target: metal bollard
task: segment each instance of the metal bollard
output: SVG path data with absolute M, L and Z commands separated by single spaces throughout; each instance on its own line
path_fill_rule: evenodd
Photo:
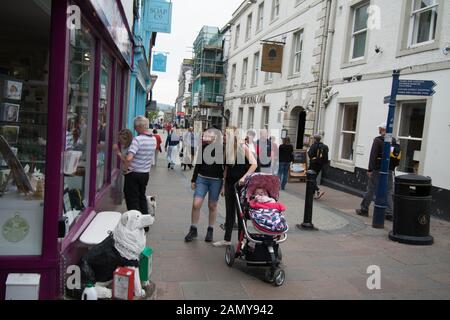
M 306 173 L 307 176 L 305 202 L 304 215 L 304 219 L 302 224 L 297 224 L 297 228 L 305 230 L 317 230 L 312 223 L 312 215 L 313 203 L 316 181 L 317 176 L 316 172 L 312 170 L 308 170 Z

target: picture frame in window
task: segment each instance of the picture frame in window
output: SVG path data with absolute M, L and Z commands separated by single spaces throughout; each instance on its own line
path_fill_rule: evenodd
M 5 89 L 4 96 L 6 99 L 15 100 L 21 100 L 22 94 L 22 83 L 18 81 L 7 80 L 4 87 Z
M 1 133 L 8 144 L 17 144 L 18 142 L 19 130 L 19 126 L 3 126 L 1 129 Z
M 19 111 L 20 105 L 16 104 L 7 103 L 3 103 L 1 106 L 0 113 L 0 121 L 11 122 L 18 122 L 19 116 Z
M 69 189 L 67 187 L 64 191 L 63 196 L 63 205 L 64 213 L 66 213 L 73 210 L 70 197 Z

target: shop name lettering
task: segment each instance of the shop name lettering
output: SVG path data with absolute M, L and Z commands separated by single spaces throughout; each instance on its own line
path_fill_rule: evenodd
M 158 20 L 159 21 L 164 20 L 166 19 L 168 15 L 168 11 L 167 9 L 159 8 L 151 8 L 150 11 L 151 15 L 153 16 L 154 20 Z
M 264 103 L 266 102 L 265 98 L 265 94 L 261 95 L 253 96 L 241 97 L 241 104 L 251 104 Z

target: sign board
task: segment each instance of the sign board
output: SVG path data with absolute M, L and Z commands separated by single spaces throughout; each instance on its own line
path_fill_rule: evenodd
M 260 95 L 247 96 L 241 97 L 241 103 L 242 105 L 249 104 L 253 104 L 264 103 L 266 102 L 265 98 L 265 94 L 258 94 Z
M 166 72 L 167 58 L 167 56 L 163 53 L 155 53 L 153 56 L 152 69 L 153 71 L 158 72 Z
M 421 96 L 432 96 L 436 93 L 433 89 L 436 85 L 435 81 L 422 80 L 400 80 L 399 84 L 398 95 Z
M 172 8 L 172 3 L 161 0 L 150 0 L 148 6 L 146 6 L 146 24 L 145 29 L 150 32 L 171 33 Z
M 283 51 L 284 48 L 283 45 L 270 43 L 264 43 L 262 53 L 261 71 L 268 72 L 281 73 L 282 69 Z

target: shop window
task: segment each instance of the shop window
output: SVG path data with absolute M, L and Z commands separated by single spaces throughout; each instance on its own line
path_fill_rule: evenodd
M 42 243 L 45 176 L 47 136 L 49 56 L 50 26 L 51 14 L 32 1 L 27 4 L 26 10 L 14 1 L 0 1 L 0 38 L 2 43 L 0 47 L 0 256 L 40 255 L 42 251 Z
M 119 126 L 121 105 L 122 103 L 122 94 L 121 90 L 123 73 L 121 68 L 119 64 L 117 65 L 116 78 L 115 96 L 114 107 L 114 116 L 113 139 L 113 143 L 118 143 L 118 133 L 121 128 Z M 112 154 L 112 166 L 113 170 L 118 168 L 118 159 L 114 152 Z
M 415 103 L 408 102 L 401 105 L 400 114 L 398 122 L 398 137 L 402 152 L 401 160 L 397 170 L 407 173 L 418 173 L 421 156 L 421 150 L 425 117 L 426 106 L 426 102 L 413 102 Z
M 64 158 L 64 195 L 67 199 L 64 203 L 64 211 L 81 210 L 88 202 L 88 198 L 89 178 L 88 180 L 90 157 L 89 159 L 90 150 L 92 97 L 93 66 L 94 48 L 93 38 L 86 27 L 82 25 L 81 29 L 76 29 L 70 30 L 69 65 L 68 102 L 67 110 L 66 135 Z
M 342 115 L 342 119 L 340 131 L 340 151 L 339 158 L 340 160 L 349 161 L 353 162 L 354 158 L 354 149 L 356 133 L 357 124 L 358 108 L 358 104 L 343 104 L 341 108 Z
M 96 186 L 96 190 L 98 191 L 106 184 L 108 175 L 106 163 L 107 164 L 109 127 L 110 101 L 110 89 L 111 83 L 110 79 L 111 75 L 111 57 L 103 50 L 101 61 L 100 82 L 100 98 L 98 114 L 97 135 L 97 155 Z

